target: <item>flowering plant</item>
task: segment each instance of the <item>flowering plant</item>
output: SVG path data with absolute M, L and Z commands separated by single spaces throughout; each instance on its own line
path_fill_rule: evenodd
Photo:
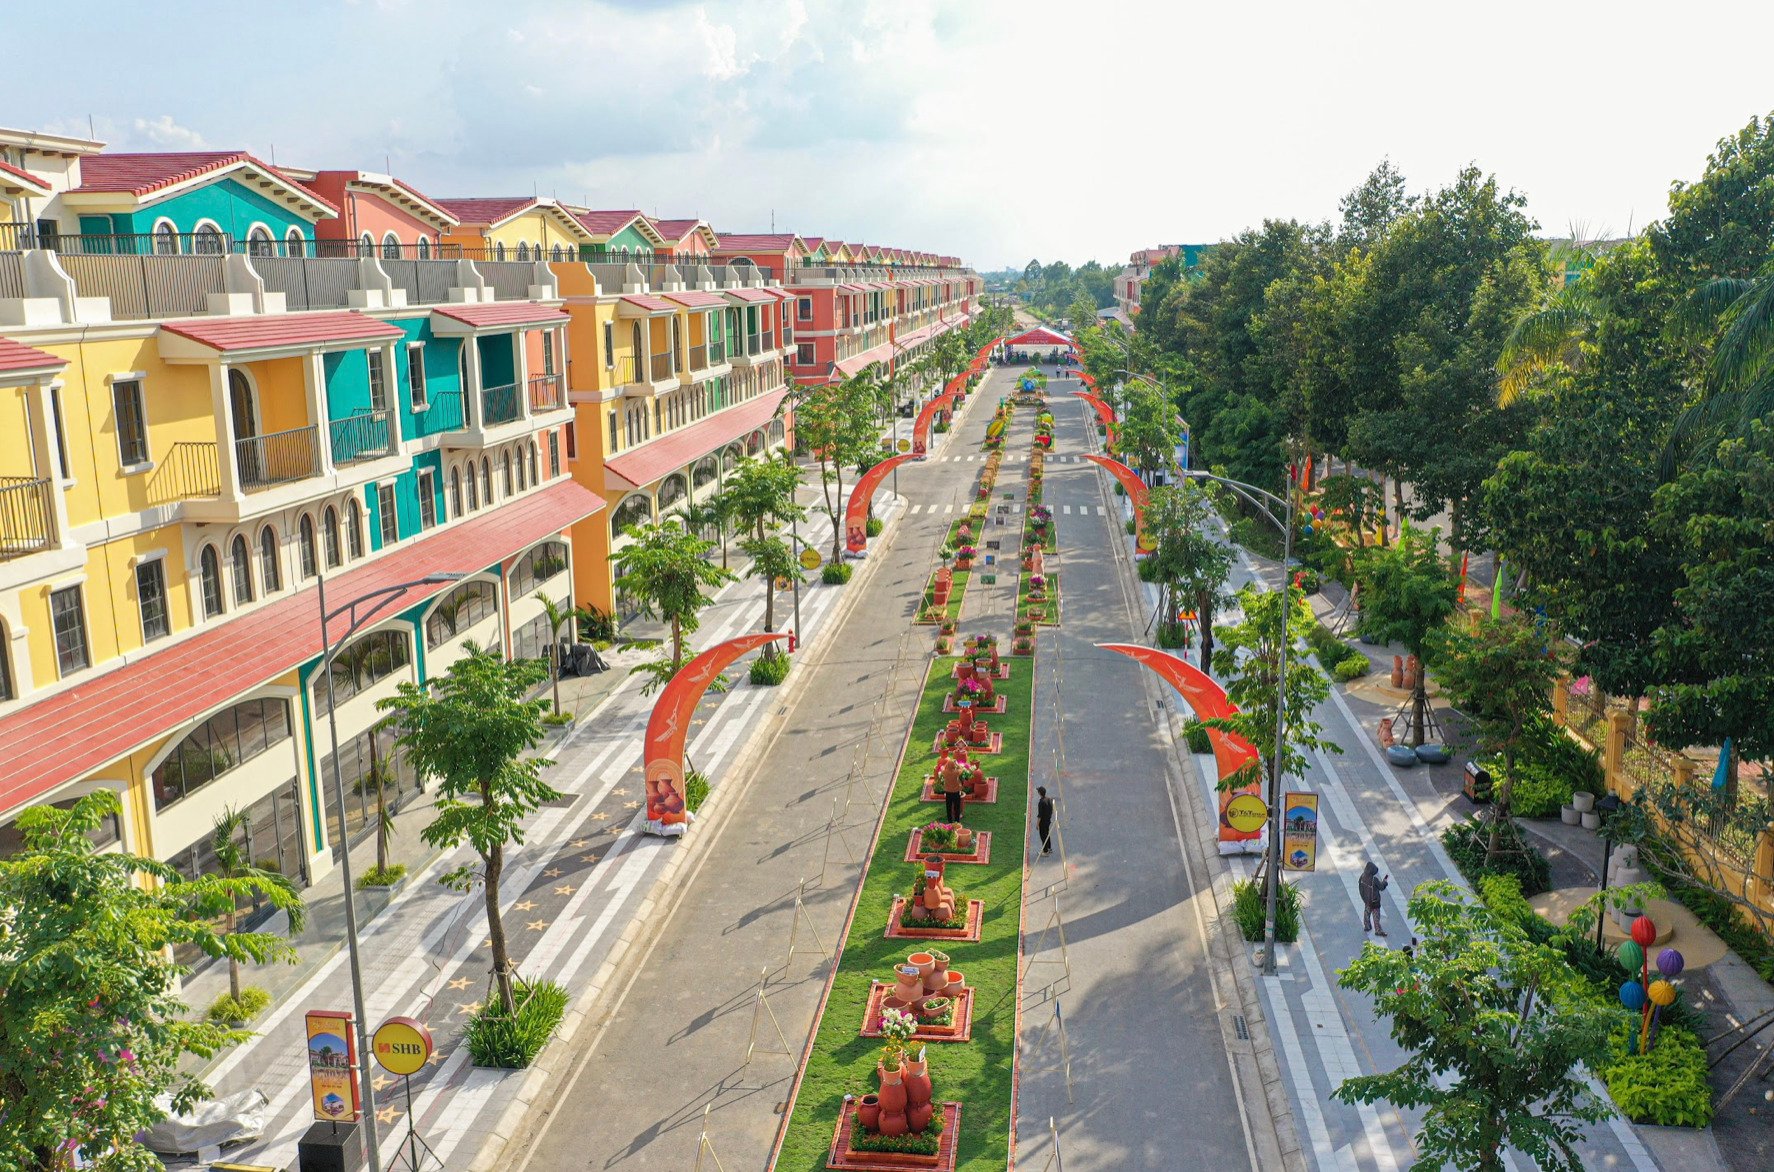
M 886 1062 L 896 1066 L 903 1057 L 908 1043 L 916 1033 L 918 1025 L 915 1015 L 890 1007 L 883 1010 L 880 1029 L 883 1039 L 883 1055 Z
M 957 552 L 959 557 L 971 559 L 976 556 L 977 551 L 975 547 L 971 545 L 962 545 Z
M 968 678 L 959 682 L 957 690 L 969 697 L 977 696 L 984 691 L 984 685 L 977 679 Z
M 1035 520 L 1042 521 L 1047 521 L 1051 519 L 1051 511 L 1050 507 L 1043 505 L 1037 505 L 1032 508 L 1031 513 Z
M 1047 583 L 1046 577 L 1042 574 L 1033 574 L 1030 579 L 1030 585 L 1032 589 L 1039 590 L 1044 589 Z

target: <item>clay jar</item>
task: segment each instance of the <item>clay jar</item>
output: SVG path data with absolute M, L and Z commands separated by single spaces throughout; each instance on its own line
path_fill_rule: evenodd
M 903 1134 L 909 1129 L 906 1115 L 907 1101 L 907 1089 L 902 1080 L 902 1066 L 890 1071 L 879 1062 L 876 1069 L 881 1089 L 877 1095 L 880 1108 L 878 1123 L 879 1135 L 894 1136 Z
M 935 970 L 935 959 L 929 952 L 914 952 L 908 956 L 908 965 L 915 967 L 921 983 L 927 982 L 930 974 Z
M 914 965 L 897 965 L 895 971 L 897 984 L 891 995 L 893 999 L 908 1005 L 920 999 L 923 990 L 922 975 Z
M 907 1058 L 902 1065 L 902 1083 L 907 1099 L 906 1116 L 909 1130 L 920 1135 L 930 1124 L 934 1111 L 932 1100 L 933 1088 L 927 1069 L 927 1062 L 921 1057 L 915 1060 Z
M 962 972 L 950 969 L 946 974 L 947 982 L 942 994 L 958 1005 L 961 992 L 965 985 L 965 980 Z
M 943 956 L 935 960 L 931 969 L 922 975 L 922 992 L 926 994 L 941 994 L 946 987 L 948 979 L 947 972 L 949 961 L 947 957 Z
M 859 1122 L 866 1133 L 874 1133 L 878 1131 L 881 1111 L 878 1094 L 870 1094 L 862 1097 L 859 1101 L 857 1112 Z

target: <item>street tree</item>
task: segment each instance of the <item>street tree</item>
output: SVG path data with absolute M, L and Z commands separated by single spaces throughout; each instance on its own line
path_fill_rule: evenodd
M 873 385 L 866 380 L 851 379 L 823 387 L 805 388 L 798 395 L 794 408 L 797 435 L 818 461 L 826 511 L 833 523 L 831 559 L 834 564 L 841 563 L 845 533 L 841 513 L 844 469 L 870 459 L 877 449 Z
M 1098 307 L 1094 301 L 1081 294 L 1074 297 L 1066 311 L 1066 315 L 1070 323 L 1071 329 L 1075 333 L 1094 326 L 1096 321 Z
M 257 892 L 278 891 L 274 905 L 286 913 L 290 933 L 294 935 L 303 929 L 306 909 L 290 880 L 280 872 L 257 865 L 250 855 L 251 822 L 246 811 L 230 805 L 214 818 L 209 846 L 214 860 L 213 873 L 222 879 L 244 883 Z M 222 919 L 225 932 L 231 936 L 236 930 L 242 905 L 238 898 L 219 896 L 210 912 Z M 231 955 L 228 960 L 230 998 L 238 1005 L 241 999 L 240 957 Z
M 1504 846 L 1503 827 L 1509 820 L 1518 753 L 1531 726 L 1549 713 L 1552 687 L 1569 665 L 1562 641 L 1547 627 L 1538 626 L 1520 613 L 1497 619 L 1482 619 L 1475 630 L 1466 630 L 1452 620 L 1430 635 L 1428 651 L 1441 688 L 1454 705 L 1475 722 L 1480 747 L 1488 754 L 1502 757 L 1504 777 L 1496 792 L 1486 862 L 1490 865 Z
M 1155 474 L 1173 469 L 1176 462 L 1176 450 L 1182 436 L 1176 405 L 1164 388 L 1142 381 L 1135 381 L 1124 390 L 1124 414 L 1116 434 L 1116 450 L 1128 465 L 1138 471 L 1150 482 Z
M 1419 1165 L 1502 1172 L 1506 1148 L 1522 1153 L 1536 1168 L 1582 1172 L 1579 1146 L 1586 1126 L 1609 1118 L 1612 1109 L 1593 1092 L 1587 1071 L 1608 1060 L 1616 1011 L 1588 996 L 1560 996 L 1570 981 L 1568 961 L 1557 947 L 1532 942 L 1521 927 L 1493 914 L 1448 883 L 1434 881 L 1418 888 L 1408 906 L 1418 939 L 1414 953 L 1369 945 L 1338 975 L 1339 987 L 1371 996 L 1377 1016 L 1390 1020 L 1390 1035 L 1408 1057 L 1392 1071 L 1343 1079 L 1332 1096 L 1347 1105 L 1387 1102 L 1407 1111 L 1423 1111 L 1423 1122 L 1415 1137 Z
M 0 1165 L 32 1172 L 69 1172 L 83 1159 L 117 1172 L 159 1170 L 161 1162 L 132 1139 L 144 1128 L 207 1097 L 208 1089 L 193 1075 L 189 1058 L 205 1059 L 251 1035 L 210 1022 L 187 1020 L 188 1008 L 177 996 L 183 969 L 171 958 L 174 947 L 193 946 L 209 956 L 259 963 L 296 957 L 290 944 L 268 933 L 219 931 L 209 909 L 259 896 L 288 911 L 300 905 L 286 886 L 262 886 L 255 878 L 187 877 L 164 863 L 125 852 L 96 850 L 90 836 L 122 812 L 116 792 L 103 788 L 81 797 L 67 810 L 44 804 L 24 810 L 14 823 L 24 842 L 21 851 L 0 859 L 0 1127 Z
M 1438 531 L 1405 528 L 1395 546 L 1368 549 L 1356 560 L 1356 576 L 1360 592 L 1361 632 L 1381 642 L 1402 644 L 1422 662 L 1426 658 L 1430 636 L 1443 624 L 1458 604 L 1458 580 L 1438 549 Z M 1408 738 L 1411 746 L 1423 745 L 1429 718 L 1425 673 L 1419 669 L 1414 682 Z
M 647 677 L 642 694 L 650 694 L 670 680 L 684 664 L 685 638 L 699 629 L 699 612 L 713 601 L 707 592 L 737 579 L 731 572 L 710 563 L 706 557 L 714 545 L 686 531 L 677 517 L 667 517 L 663 522 L 638 525 L 628 531 L 633 541 L 613 554 L 612 560 L 617 576 L 613 585 L 619 592 L 633 599 L 642 615 L 668 624 L 671 643 L 667 657 L 634 666 L 630 671 Z
M 401 682 L 396 695 L 380 701 L 378 707 L 393 714 L 413 767 L 436 784 L 436 818 L 420 832 L 427 844 L 444 851 L 467 842 L 479 858 L 481 866 L 464 865 L 441 877 L 442 883 L 464 892 L 480 884 L 491 944 L 494 979 L 505 1016 L 515 1013 L 514 977 L 500 910 L 500 891 L 507 847 L 524 843 L 524 819 L 541 805 L 562 796 L 540 776 L 550 760 L 528 755 L 542 743 L 548 701 L 527 697 L 548 675 L 541 660 L 505 660 L 495 652 L 470 645 L 467 654 L 424 685 Z
M 1161 585 L 1160 623 L 1173 623 L 1180 603 L 1195 611 L 1201 634 L 1200 663 L 1204 671 L 1212 664 L 1214 645 L 1213 618 L 1222 601 L 1229 601 L 1224 591 L 1233 560 L 1232 547 L 1214 537 L 1212 526 L 1215 510 L 1207 492 L 1191 481 L 1153 488 L 1145 511 L 1146 529 L 1156 548 L 1140 563 L 1141 577 Z
M 805 520 L 806 512 L 795 497 L 802 480 L 802 470 L 787 453 L 742 461 L 730 476 L 723 492 L 724 506 L 739 531 L 747 534 L 740 546 L 753 560 L 751 575 L 763 579 L 766 607 L 764 631 L 774 632 L 775 581 L 784 577 L 796 582 L 803 580 L 797 554 L 777 533 L 784 522 Z M 768 658 L 782 653 L 773 642 L 761 653 Z
M 572 622 L 575 631 L 580 620 L 588 618 L 588 612 L 582 607 L 569 607 L 557 602 L 544 592 L 537 591 L 536 597 L 543 609 L 550 636 L 547 657 L 552 688 L 553 710 L 557 714 L 561 711 L 560 692 L 561 661 L 559 647 L 562 629 Z
M 1239 711 L 1231 717 L 1208 719 L 1201 723 L 1240 735 L 1260 753 L 1272 790 L 1279 792 L 1282 777 L 1304 777 L 1310 751 L 1341 752 L 1340 746 L 1322 736 L 1323 728 L 1311 715 L 1329 696 L 1329 682 L 1306 654 L 1289 654 L 1284 688 L 1279 670 L 1283 640 L 1290 649 L 1304 639 L 1315 619 L 1303 596 L 1290 583 L 1283 592 L 1261 591 L 1248 585 L 1236 595 L 1244 620 L 1221 631 L 1222 642 L 1212 663 L 1226 683 L 1226 694 Z M 1282 699 L 1285 718 L 1280 757 L 1276 758 L 1277 701 Z M 1246 783 L 1248 779 L 1220 778 L 1222 790 Z
M 703 537 L 712 530 L 720 546 L 722 570 L 729 569 L 729 535 L 731 523 L 727 508 L 727 499 L 723 491 L 707 497 L 700 501 L 685 501 L 682 512 L 685 525 L 691 533 Z

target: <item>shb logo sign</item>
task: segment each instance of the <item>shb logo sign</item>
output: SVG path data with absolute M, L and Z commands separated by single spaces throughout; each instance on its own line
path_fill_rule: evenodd
M 410 1076 L 423 1068 L 433 1053 L 433 1038 L 424 1023 L 408 1017 L 395 1017 L 387 1020 L 374 1032 L 371 1045 L 377 1063 L 390 1073 L 401 1076 Z

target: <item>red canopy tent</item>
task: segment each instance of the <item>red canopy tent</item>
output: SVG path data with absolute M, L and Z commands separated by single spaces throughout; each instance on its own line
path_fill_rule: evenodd
M 1003 344 L 1007 347 L 1067 347 L 1075 353 L 1079 353 L 1079 347 L 1073 339 L 1066 335 L 1044 327 L 1037 327 L 1016 336 L 1006 339 Z

